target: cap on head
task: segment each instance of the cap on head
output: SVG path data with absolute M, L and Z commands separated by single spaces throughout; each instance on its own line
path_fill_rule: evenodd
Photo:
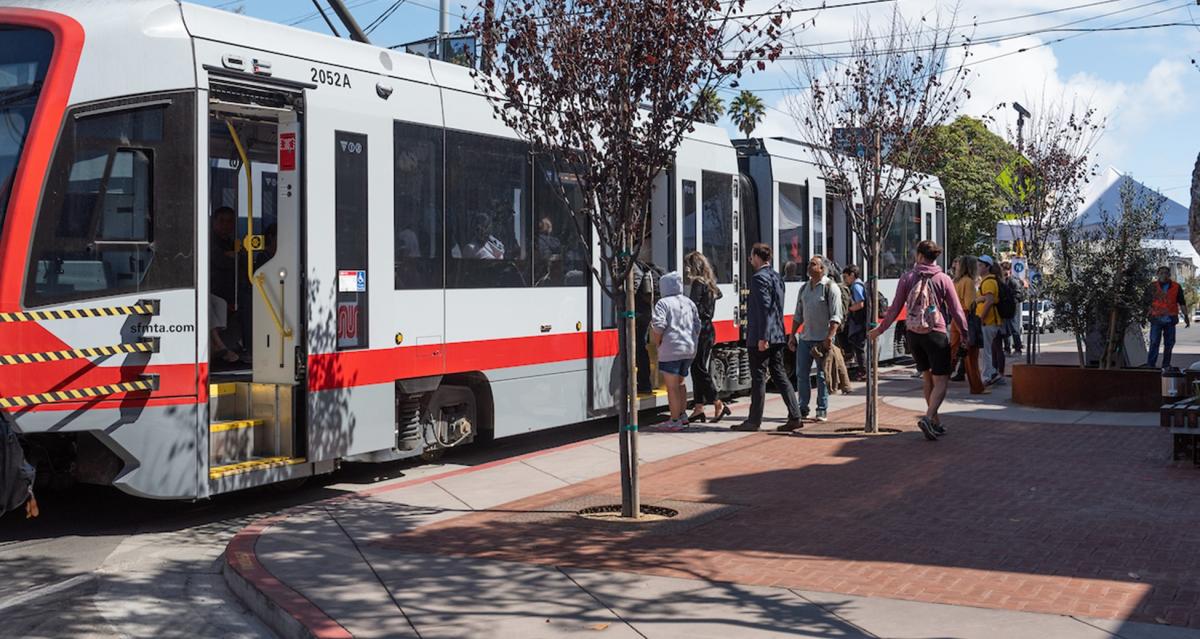
M 995 263 L 993 257 L 986 255 L 980 255 L 977 261 L 987 264 L 989 267 L 994 266 Z

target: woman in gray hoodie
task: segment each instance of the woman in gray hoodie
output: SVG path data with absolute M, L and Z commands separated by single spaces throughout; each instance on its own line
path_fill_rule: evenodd
M 651 319 L 651 326 L 658 354 L 659 368 L 667 388 L 671 420 L 661 427 L 668 430 L 679 430 L 688 426 L 686 411 L 687 394 L 685 380 L 696 352 L 696 345 L 701 326 L 698 309 L 692 300 L 683 294 L 683 281 L 679 272 L 669 272 L 660 279 L 661 298 L 656 302 Z

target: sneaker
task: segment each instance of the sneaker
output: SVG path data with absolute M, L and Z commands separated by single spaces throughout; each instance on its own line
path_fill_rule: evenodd
M 675 432 L 679 431 L 686 427 L 686 424 L 677 419 L 673 418 L 656 426 L 659 431 Z
M 815 418 L 817 422 L 828 422 L 827 411 L 823 410 L 817 410 Z
M 731 427 L 731 431 L 746 432 L 754 432 L 759 431 L 761 427 L 760 424 L 747 421 L 740 424 L 735 425 Z
M 955 382 L 960 382 L 965 381 L 966 377 L 964 372 L 964 374 L 957 374 L 950 377 L 950 381 Z
M 792 432 L 804 427 L 802 419 L 791 418 L 787 422 L 776 429 L 777 432 Z
M 941 423 L 932 423 L 932 429 L 939 437 L 945 435 L 947 431 Z
M 936 441 L 938 438 L 938 433 L 935 431 L 933 423 L 926 417 L 922 416 L 918 421 L 918 426 L 928 441 Z

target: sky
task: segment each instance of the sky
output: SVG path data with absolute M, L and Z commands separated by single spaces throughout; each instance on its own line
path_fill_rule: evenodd
M 799 11 L 789 27 L 797 27 L 785 46 L 800 53 L 845 51 L 846 45 L 835 42 L 852 36 L 857 22 L 868 21 L 877 28 L 889 22 L 894 10 L 909 19 L 940 20 L 943 25 L 955 14 L 956 36 L 969 36 L 976 41 L 995 36 L 1020 36 L 971 48 L 970 96 L 961 111 L 971 116 L 992 115 L 998 133 L 1015 123 L 1015 112 L 997 105 L 1016 101 L 1031 109 L 1046 101 L 1073 100 L 1093 107 L 1106 118 L 1107 127 L 1097 147 L 1097 162 L 1102 169 L 1112 166 L 1187 206 L 1191 171 L 1200 148 L 1200 69 L 1191 60 L 1200 57 L 1200 25 L 1093 33 L 1058 31 L 1029 32 L 1057 28 L 1128 27 L 1175 22 L 1200 24 L 1198 0 L 962 0 L 957 4 L 935 0 L 892 0 L 862 6 Z M 780 61 L 741 81 L 741 88 L 755 90 L 769 107 L 767 117 L 753 135 L 801 137 L 786 107 L 798 70 L 794 61 Z M 387 46 L 433 36 L 438 26 L 437 0 L 405 0 L 370 35 L 374 43 Z M 309 1 L 299 0 L 201 0 L 196 3 L 243 12 L 248 15 L 325 33 L 329 31 Z M 348 4 L 361 25 L 368 25 L 393 5 L 392 0 L 348 0 Z M 467 0 L 450 0 L 450 30 L 454 30 L 478 3 Z M 748 9 L 772 7 L 779 0 L 749 0 Z M 795 0 L 794 7 L 819 8 L 821 0 Z M 721 121 L 733 137 L 742 137 L 730 122 Z M 737 92 L 722 92 L 727 102 Z M 847 0 L 823 0 L 830 6 Z

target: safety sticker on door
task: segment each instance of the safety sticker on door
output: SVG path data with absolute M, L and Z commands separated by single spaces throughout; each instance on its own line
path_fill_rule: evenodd
M 338 275 L 338 292 L 345 293 L 366 292 L 366 270 L 339 270 Z
M 278 169 L 281 171 L 294 171 L 296 168 L 296 132 L 284 132 L 279 134 L 279 148 Z

